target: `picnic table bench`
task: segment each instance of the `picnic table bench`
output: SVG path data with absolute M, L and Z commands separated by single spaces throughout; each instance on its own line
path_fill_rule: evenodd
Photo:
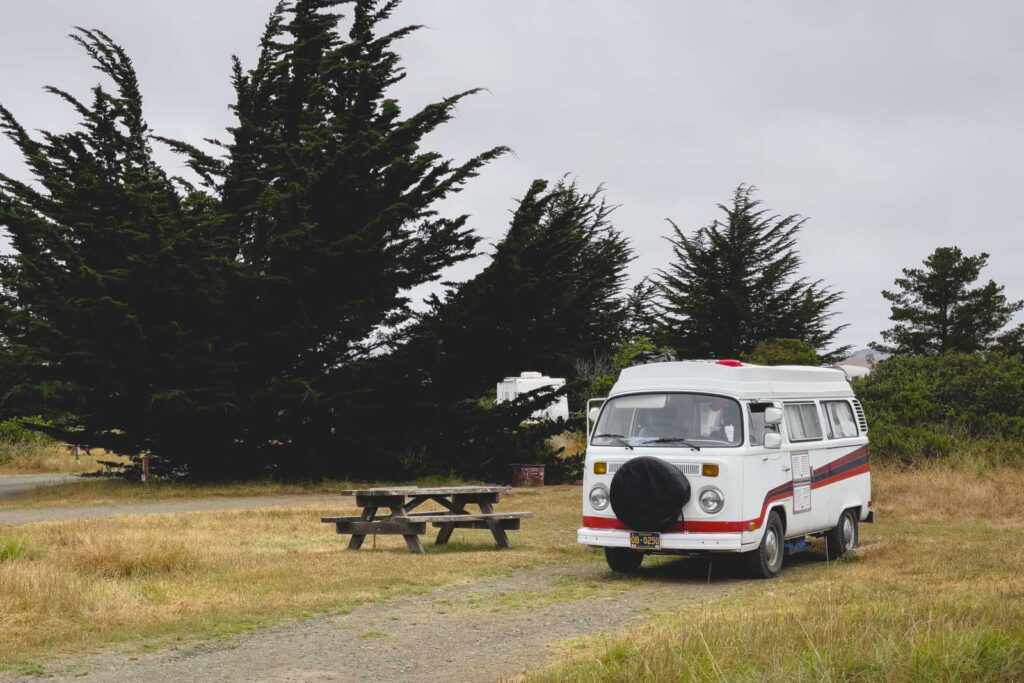
M 361 516 L 323 517 L 321 522 L 335 524 L 337 534 L 352 534 L 348 547 L 351 551 L 359 549 L 367 535 L 402 535 L 411 553 L 425 552 L 418 536 L 426 533 L 427 523 L 440 530 L 434 544 L 445 545 L 456 528 L 490 530 L 499 548 L 509 548 L 506 530 L 518 530 L 522 519 L 532 517 L 532 512 L 495 512 L 493 506 L 499 501 L 501 493 L 511 490 L 510 486 L 449 486 L 445 487 L 389 487 L 341 490 L 341 496 L 354 496 L 357 507 L 362 508 Z M 429 501 L 439 504 L 445 510 L 434 512 L 411 512 L 415 508 Z M 377 517 L 378 510 L 385 507 L 390 509 L 391 515 Z M 466 505 L 476 505 L 481 512 L 473 513 L 466 509 Z

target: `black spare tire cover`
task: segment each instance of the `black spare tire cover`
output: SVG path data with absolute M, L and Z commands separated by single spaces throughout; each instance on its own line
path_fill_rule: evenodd
M 617 518 L 629 528 L 640 531 L 663 531 L 670 530 L 691 494 L 690 484 L 683 473 L 668 463 L 650 456 L 640 456 L 627 461 L 616 472 L 610 485 L 610 504 Z

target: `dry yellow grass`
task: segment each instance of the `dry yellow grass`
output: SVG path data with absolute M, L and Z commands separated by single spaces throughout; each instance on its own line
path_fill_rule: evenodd
M 355 508 L 334 507 L 211 512 L 37 524 L 0 530 L 0 666 L 24 666 L 26 662 L 118 643 L 156 645 L 238 631 L 291 616 L 344 611 L 364 602 L 543 564 L 599 559 L 576 546 L 574 533 L 579 520 L 579 488 L 553 487 L 515 492 L 502 501 L 501 510 L 532 510 L 536 516 L 511 535 L 514 549 L 498 552 L 486 531 L 456 531 L 451 544 L 440 548 L 429 546 L 425 556 L 407 555 L 401 537 L 384 536 L 367 540 L 362 551 L 347 552 L 346 538 L 335 535 L 332 528 L 319 522 L 321 514 L 355 514 Z
M 83 473 L 96 472 L 105 468 L 99 461 L 118 461 L 117 457 L 102 451 L 94 451 L 89 454 L 83 453 L 77 460 L 66 446 L 56 443 L 36 443 L 16 444 L 2 443 L 0 447 L 0 475 L 7 474 Z
M 207 498 L 304 494 L 330 494 L 346 487 L 351 483 L 332 481 L 322 481 L 299 483 L 285 483 L 270 481 L 262 481 L 216 484 L 195 484 L 166 481 L 155 481 L 145 485 L 140 482 L 114 478 L 86 478 L 80 480 L 32 489 L 14 498 L 0 502 L 0 509 L 14 509 L 74 505 L 88 505 L 122 503 L 139 503 L 192 498 Z
M 794 559 L 777 581 L 746 583 L 734 596 L 699 611 L 661 617 L 618 637 L 588 641 L 583 652 L 563 665 L 534 677 L 538 680 L 609 681 L 659 680 L 806 681 L 921 681 L 944 680 L 1001 681 L 1024 680 L 1024 471 L 1010 469 L 992 470 L 938 465 L 915 471 L 876 470 L 874 477 L 879 523 L 862 526 L 863 551 L 859 556 L 825 566 L 820 561 Z

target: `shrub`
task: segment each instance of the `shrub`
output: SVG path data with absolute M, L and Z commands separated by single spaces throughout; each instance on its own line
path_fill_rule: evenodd
M 856 394 L 863 404 L 871 426 L 872 453 L 908 462 L 940 458 L 968 451 L 986 459 L 1024 461 L 1024 362 L 1019 358 L 996 353 L 980 354 L 947 354 L 931 356 L 897 356 L 881 362 L 869 376 L 854 383 Z

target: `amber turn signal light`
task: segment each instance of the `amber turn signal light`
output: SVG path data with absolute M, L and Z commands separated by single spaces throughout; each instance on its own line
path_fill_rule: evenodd
M 607 473 L 607 462 L 594 462 L 594 474 L 598 474 L 602 475 Z
M 717 477 L 719 473 L 719 465 L 711 463 L 704 463 L 702 466 L 702 475 L 708 477 Z

